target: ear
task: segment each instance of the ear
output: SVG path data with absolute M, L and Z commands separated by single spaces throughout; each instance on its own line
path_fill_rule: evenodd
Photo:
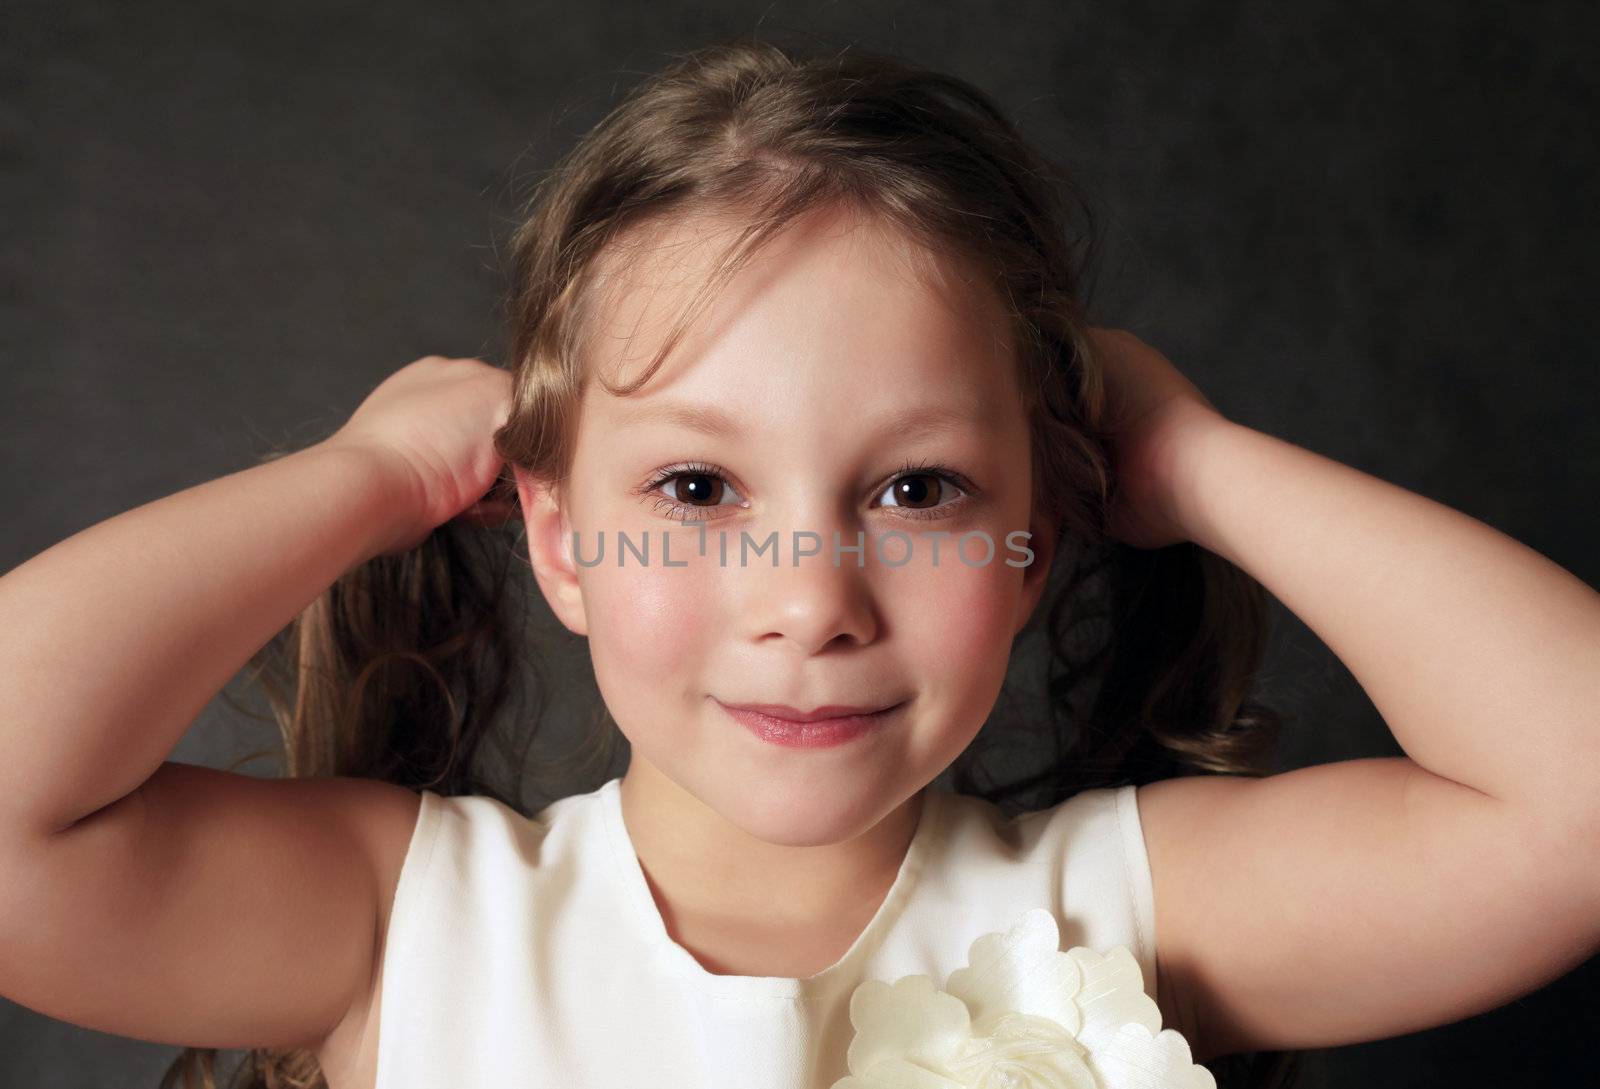
M 530 560 L 537 583 L 557 618 L 576 635 L 587 636 L 587 618 L 576 568 L 572 560 L 570 531 L 559 503 L 559 495 L 550 482 L 535 478 L 519 467 L 513 466 L 521 508 L 526 526 Z
M 1029 529 L 1030 536 L 1023 542 L 1033 553 L 1033 559 L 1023 570 L 1023 582 L 1013 634 L 1019 633 L 1031 617 L 1042 597 L 1058 544 L 1058 532 L 1055 523 L 1042 520 L 1037 511 L 1030 520 Z

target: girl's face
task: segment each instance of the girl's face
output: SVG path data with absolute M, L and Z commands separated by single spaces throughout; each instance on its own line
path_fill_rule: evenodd
M 1050 545 L 1031 522 L 1029 442 L 999 301 L 970 269 L 945 268 L 936 285 L 912 272 L 910 245 L 867 220 L 830 210 L 795 223 L 732 279 L 639 393 L 618 399 L 591 382 L 584 397 L 571 480 L 542 523 L 530 514 L 530 540 L 541 585 L 567 627 L 587 636 L 600 691 L 633 751 L 629 775 L 658 775 L 759 839 L 793 846 L 838 842 L 869 828 L 939 774 L 972 740 L 998 697 L 1012 644 L 1044 585 Z M 648 363 L 726 239 L 700 219 L 655 229 L 646 245 L 609 254 L 588 359 L 615 383 L 634 377 Z M 795 750 L 760 739 L 725 710 L 722 704 L 901 706 L 864 737 L 831 747 Z

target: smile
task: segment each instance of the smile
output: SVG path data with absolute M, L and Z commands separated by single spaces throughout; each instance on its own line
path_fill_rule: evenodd
M 718 705 L 733 719 L 763 741 L 789 748 L 819 748 L 836 746 L 864 736 L 881 726 L 904 706 L 904 701 L 877 711 L 866 711 L 829 705 L 806 714 L 791 708 L 782 708 L 783 714 L 771 713 L 778 705 L 729 705 L 717 700 Z M 790 714 L 802 716 L 798 718 L 784 717 Z

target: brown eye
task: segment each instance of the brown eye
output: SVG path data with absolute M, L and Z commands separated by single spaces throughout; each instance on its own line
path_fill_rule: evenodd
M 725 482 L 719 478 L 709 474 L 696 472 L 684 472 L 676 474 L 663 483 L 663 486 L 672 485 L 676 494 L 672 496 L 675 500 L 697 506 L 717 506 L 726 490 Z
M 702 512 L 712 511 L 722 506 L 742 507 L 745 502 L 728 482 L 723 471 L 714 465 L 696 462 L 682 464 L 676 468 L 659 470 L 650 482 L 639 487 L 637 492 L 650 501 L 655 508 L 667 517 L 681 521 L 698 521 L 706 517 Z
M 926 509 L 939 505 L 943 479 L 936 474 L 928 473 L 915 473 L 903 476 L 890 485 L 887 491 L 895 499 L 892 505 L 916 509 Z

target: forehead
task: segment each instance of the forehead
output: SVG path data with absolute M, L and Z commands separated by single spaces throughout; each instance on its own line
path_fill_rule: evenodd
M 586 381 L 585 411 L 618 424 L 663 402 L 707 404 L 708 397 L 734 413 L 829 400 L 834 406 L 921 395 L 978 418 L 1003 415 L 1016 399 L 1009 321 L 988 273 L 978 262 L 931 253 L 881 221 L 848 209 L 817 209 L 786 226 L 759 249 L 692 320 L 658 372 L 640 390 L 621 399 Z M 687 307 L 715 271 L 713 263 L 735 238 L 744 221 L 704 214 L 644 225 L 608 246 L 597 264 L 583 337 L 585 367 L 619 385 L 643 373 Z

